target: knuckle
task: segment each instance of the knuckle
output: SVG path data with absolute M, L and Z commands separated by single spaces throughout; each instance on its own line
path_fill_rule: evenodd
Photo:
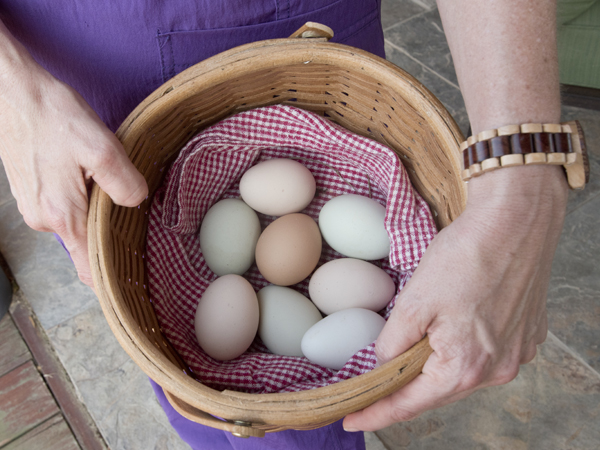
M 531 362 L 535 357 L 537 352 L 533 353 L 528 354 L 521 359 L 520 363 L 523 364 L 527 364 Z
M 37 231 L 46 231 L 47 228 L 44 222 L 39 215 L 27 211 L 22 214 L 25 222 L 29 227 Z
M 534 340 L 534 343 L 537 345 L 544 343 L 546 341 L 548 334 L 548 329 L 547 320 L 544 320 L 542 324 L 538 327 Z
M 548 334 L 548 330 L 547 329 L 540 333 L 537 339 L 536 340 L 536 344 L 543 344 L 547 339 Z
M 113 166 L 116 162 L 118 157 L 117 150 L 113 144 L 109 142 L 102 142 L 97 145 L 94 149 L 90 151 L 90 155 L 91 163 L 93 167 L 109 167 Z
M 462 376 L 459 386 L 459 391 L 469 391 L 475 389 L 484 383 L 484 374 L 483 370 L 478 368 L 474 368 L 465 372 Z
M 86 273 L 78 272 L 78 276 L 81 282 L 91 287 L 94 287 L 94 285 L 92 277 L 90 273 Z
M 489 370 L 492 363 L 492 355 L 484 353 L 476 360 L 467 365 L 461 376 L 461 380 L 458 386 L 460 391 L 467 391 L 474 390 L 482 386 L 486 382 L 489 377 Z
M 537 353 L 537 345 L 530 345 L 530 346 L 521 358 L 520 364 L 526 364 L 530 362 L 536 357 Z
M 447 361 L 459 358 L 463 356 L 463 352 L 461 346 L 456 344 L 456 339 L 452 336 L 445 336 L 438 333 L 428 334 L 429 342 L 430 346 L 442 357 Z
M 516 378 L 519 372 L 519 363 L 512 363 L 504 366 L 496 375 L 493 379 L 492 382 L 493 385 L 502 385 L 507 384 L 512 381 Z
M 49 208 L 45 210 L 43 217 L 44 223 L 51 229 L 60 235 L 60 234 L 65 232 L 67 228 L 66 222 L 65 215 L 54 208 Z
M 60 236 L 69 240 L 76 237 L 81 225 L 85 223 L 87 215 L 87 200 L 79 201 L 76 197 L 73 190 L 67 199 L 47 200 L 41 199 L 42 210 L 41 217 L 46 227 L 60 235 Z

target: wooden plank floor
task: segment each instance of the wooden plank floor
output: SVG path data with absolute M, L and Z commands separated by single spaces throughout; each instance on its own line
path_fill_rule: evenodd
M 4 272 L 15 289 L 10 310 L 0 321 L 0 450 L 107 450 L 107 446 L 85 407 L 79 400 L 72 384 L 28 302 L 16 284 L 14 277 L 2 254 L 0 254 L 0 271 Z
M 9 313 L 0 322 L 0 448 L 17 450 L 58 449 L 80 449 L 63 417 L 61 412 L 45 382 L 35 366 L 32 356 L 14 323 Z
M 89 423 L 83 425 L 86 429 L 82 432 L 82 420 L 74 424 L 72 411 L 63 411 L 60 406 L 67 404 L 72 409 L 72 405 L 79 401 L 72 395 L 65 395 L 64 390 L 51 390 L 44 378 L 42 364 L 53 355 L 44 354 L 40 355 L 40 344 L 34 344 L 31 352 L 21 332 L 26 335 L 31 332 L 27 330 L 19 330 L 11 314 L 6 314 L 0 322 L 0 450 L 76 450 L 92 448 L 106 448 L 99 436 L 93 439 L 97 432 Z M 22 312 L 22 304 L 12 308 L 13 314 Z M 95 442 L 89 446 L 90 435 Z M 30 326 L 35 329 L 35 322 L 31 320 Z M 75 434 L 72 428 L 75 424 Z

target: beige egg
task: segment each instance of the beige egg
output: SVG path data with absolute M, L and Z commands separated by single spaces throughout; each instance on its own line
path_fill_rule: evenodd
M 253 341 L 257 332 L 259 323 L 259 306 L 257 297 L 251 284 L 243 277 L 233 274 L 229 274 L 218 278 L 210 284 L 202 296 L 197 307 L 195 318 L 195 330 L 198 342 L 204 351 L 210 356 L 218 360 L 230 360 L 236 358 L 246 351 Z
M 310 298 L 319 309 L 325 314 L 331 314 L 342 309 L 355 308 L 363 308 L 377 312 L 384 308 L 396 294 L 395 284 L 391 277 L 382 269 L 366 261 L 352 258 L 340 258 L 326 263 L 317 269 L 310 279 L 309 288 Z
M 259 163 L 245 172 L 240 181 L 240 193 L 244 201 L 255 210 L 261 213 L 274 216 L 280 216 L 301 211 L 309 205 L 315 195 L 316 183 L 312 174 L 303 164 L 290 159 L 280 158 L 267 160 Z
M 285 286 L 296 284 L 309 276 L 316 266 L 320 258 L 322 246 L 321 236 L 316 222 L 310 217 L 304 214 L 295 213 L 282 216 L 267 226 L 260 236 L 256 248 L 255 258 L 259 271 L 267 281 L 276 285 Z

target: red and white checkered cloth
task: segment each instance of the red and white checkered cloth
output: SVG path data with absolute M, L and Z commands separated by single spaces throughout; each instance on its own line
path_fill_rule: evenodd
M 306 358 L 281 356 L 269 353 L 258 337 L 246 353 L 232 361 L 220 362 L 206 355 L 197 343 L 194 330 L 194 317 L 198 302 L 207 286 L 217 278 L 204 261 L 199 242 L 199 228 L 208 209 L 220 199 L 239 197 L 239 179 L 245 171 L 259 162 L 274 158 L 293 158 L 306 166 L 316 178 L 317 193 L 313 201 L 303 212 L 317 221 L 320 208 L 333 197 L 350 193 L 371 197 L 386 207 L 385 225 L 391 241 L 390 258 L 375 262 L 393 278 L 399 291 L 411 276 L 427 246 L 436 234 L 435 225 L 427 204 L 413 189 L 405 170 L 392 150 L 372 140 L 356 135 L 318 115 L 293 107 L 277 105 L 239 113 L 203 131 L 187 144 L 171 167 L 163 185 L 157 192 L 150 213 L 147 238 L 148 272 L 151 298 L 163 332 L 200 381 L 216 389 L 231 389 L 254 393 L 264 393 L 298 391 L 327 385 L 368 372 L 376 362 L 373 344 L 360 351 L 338 372 L 310 363 Z M 258 290 L 268 284 L 254 265 L 244 276 Z M 324 242 L 319 266 L 328 261 L 342 257 Z M 308 297 L 308 279 L 292 287 Z M 263 230 L 275 217 L 258 214 Z M 396 299 L 381 313 L 387 319 Z

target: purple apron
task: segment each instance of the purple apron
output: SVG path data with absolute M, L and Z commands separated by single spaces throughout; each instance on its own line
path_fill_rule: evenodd
M 147 96 L 168 79 L 194 64 L 220 52 L 242 44 L 267 39 L 287 37 L 307 21 L 315 21 L 330 26 L 336 34 L 332 41 L 358 47 L 385 58 L 380 15 L 380 0 L 132 0 L 0 0 L 0 18 L 18 40 L 24 44 L 37 61 L 51 73 L 77 90 L 94 109 L 111 130 L 115 131 L 128 114 Z M 161 387 L 151 382 L 157 396 L 171 424 L 185 442 L 195 449 L 263 449 L 308 450 L 325 449 L 346 450 L 365 450 L 363 433 L 345 433 L 340 422 L 312 431 L 286 431 L 267 434 L 265 438 L 240 439 L 224 432 L 194 423 L 179 415 L 167 401 Z
M 0 18 L 19 41 L 26 46 L 38 62 L 55 76 L 75 88 L 113 131 L 140 102 L 164 82 L 183 70 L 211 56 L 239 45 L 260 40 L 287 37 L 308 21 L 317 21 L 331 27 L 335 33 L 334 41 L 361 48 L 384 57 L 383 36 L 380 20 L 380 0 L 116 0 L 0 0 Z

